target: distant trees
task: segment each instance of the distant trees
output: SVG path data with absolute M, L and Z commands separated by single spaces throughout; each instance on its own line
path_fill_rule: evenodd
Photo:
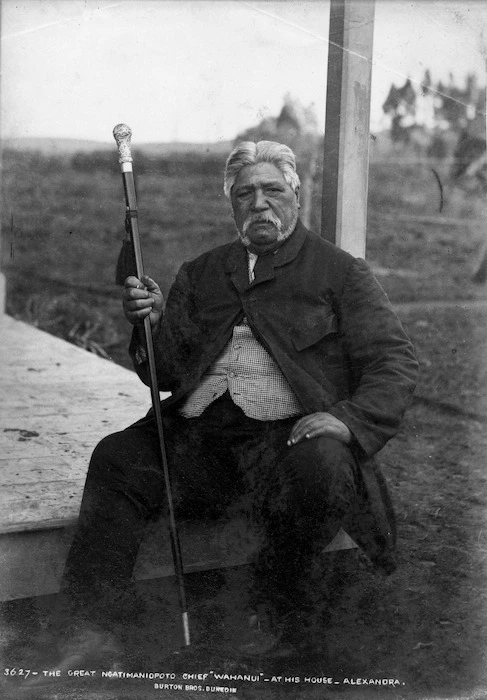
M 439 81 L 434 85 L 430 72 L 426 71 L 420 88 L 415 90 L 409 78 L 401 88 L 392 85 L 387 98 L 383 105 L 383 112 L 391 117 L 390 133 L 392 142 L 410 145 L 419 134 L 427 137 L 426 154 L 440 158 L 448 155 L 447 138 L 452 142 L 452 162 L 449 169 L 452 181 L 470 192 L 487 192 L 486 118 L 485 114 L 486 100 L 486 87 L 480 87 L 476 75 L 467 74 L 464 86 L 457 86 L 451 73 L 447 83 Z M 484 244 L 475 273 L 472 278 L 475 283 L 485 283 L 487 279 L 487 244 Z
M 301 217 L 305 225 L 311 225 L 313 186 L 314 179 L 317 167 L 317 156 L 321 151 L 320 144 L 322 139 L 319 133 L 315 110 L 313 104 L 306 107 L 297 99 L 288 94 L 284 98 L 284 103 L 277 117 L 266 117 L 258 124 L 249 128 L 237 135 L 235 142 L 269 140 L 284 143 L 292 149 L 296 156 L 297 166 L 301 181 Z
M 387 97 L 382 107 L 384 113 L 390 116 L 391 120 L 391 137 L 394 142 L 402 140 L 406 141 L 407 129 L 411 126 L 416 123 L 416 106 L 417 96 L 410 79 L 407 79 L 404 85 L 398 88 L 392 83 Z
M 411 126 L 422 126 L 428 129 L 452 130 L 458 133 L 466 129 L 473 132 L 480 128 L 481 134 L 485 136 L 485 87 L 479 86 L 477 77 L 473 74 L 467 74 L 464 87 L 460 87 L 456 85 L 451 74 L 448 83 L 444 83 L 440 80 L 435 84 L 432 79 L 430 71 L 426 70 L 421 84 L 415 88 L 409 78 L 405 81 L 404 85 L 399 88 L 392 84 L 387 97 L 382 107 L 384 113 L 391 118 L 392 126 L 395 122 L 402 128 L 407 128 Z
M 283 106 L 277 117 L 266 117 L 257 125 L 253 126 L 238 134 L 234 143 L 242 141 L 275 140 L 279 138 L 291 148 L 298 147 L 303 140 L 303 136 L 316 137 L 318 130 L 317 120 L 313 104 L 306 107 L 296 98 L 287 93 L 284 98 Z
M 457 86 L 451 73 L 447 83 L 433 81 L 430 71 L 426 69 L 421 85 L 414 87 L 409 77 L 401 87 L 397 87 L 393 84 L 382 107 L 384 114 L 390 118 L 390 133 L 392 142 L 417 145 L 420 134 L 420 144 L 425 145 L 428 154 L 441 157 L 447 154 L 447 140 L 468 142 L 469 151 L 485 147 L 485 87 L 480 87 L 477 78 L 474 74 L 467 74 L 464 86 Z M 472 147 L 471 140 L 477 141 L 476 146 Z
M 452 128 L 455 132 L 468 131 L 472 136 L 485 137 L 485 87 L 481 88 L 478 83 L 477 75 L 467 74 L 464 88 L 456 86 L 452 74 L 450 74 L 449 81 L 446 85 L 439 81 L 436 86 L 437 97 L 435 114 L 437 122 L 445 128 Z

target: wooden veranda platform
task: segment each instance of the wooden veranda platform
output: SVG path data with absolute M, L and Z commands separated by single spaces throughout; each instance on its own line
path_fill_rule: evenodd
M 0 351 L 0 382 L 2 398 L 0 417 L 0 601 L 58 592 L 64 563 L 77 519 L 89 458 L 94 447 L 103 436 L 123 428 L 144 415 L 150 406 L 150 393 L 134 373 L 6 315 L 0 314 L 2 341 Z M 224 524 L 182 523 L 180 535 L 185 571 L 192 571 L 239 564 L 248 559 L 256 545 L 255 539 L 240 520 Z M 149 531 L 140 552 L 135 573 L 136 579 L 171 575 L 173 571 L 168 535 L 163 521 Z M 329 550 L 353 546 L 351 539 L 342 532 L 330 546 Z

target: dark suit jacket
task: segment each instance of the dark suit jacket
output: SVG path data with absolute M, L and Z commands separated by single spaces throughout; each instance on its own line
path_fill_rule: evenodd
M 164 410 L 175 404 L 197 385 L 203 373 L 218 356 L 232 335 L 233 328 L 245 315 L 255 335 L 276 361 L 307 413 L 327 411 L 346 423 L 354 436 L 353 448 L 360 466 L 361 499 L 347 526 L 348 531 L 366 550 L 376 564 L 390 572 L 394 567 L 395 525 L 393 511 L 381 472 L 372 457 L 396 432 L 414 391 L 417 367 L 411 344 L 382 289 L 363 260 L 357 259 L 309 231 L 299 222 L 293 234 L 275 253 L 265 256 L 266 266 L 261 279 L 249 285 L 246 250 L 238 240 L 210 251 L 182 266 L 170 291 L 161 328 L 154 341 L 160 388 L 173 393 L 163 404 Z M 135 367 L 144 382 L 149 383 L 146 362 Z M 132 355 L 139 340 L 135 332 L 131 348 Z

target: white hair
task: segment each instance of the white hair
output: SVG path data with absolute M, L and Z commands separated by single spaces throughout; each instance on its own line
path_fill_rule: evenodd
M 282 173 L 287 184 L 296 192 L 300 185 L 300 180 L 296 170 L 296 160 L 293 151 L 286 145 L 271 141 L 261 141 L 257 143 L 250 141 L 246 141 L 238 144 L 230 154 L 226 162 L 224 174 L 224 190 L 225 196 L 230 197 L 231 191 L 237 177 L 241 169 L 247 165 L 253 165 L 262 162 L 267 162 L 276 166 Z

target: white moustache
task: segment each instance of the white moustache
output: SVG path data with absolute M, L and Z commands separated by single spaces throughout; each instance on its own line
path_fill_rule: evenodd
M 242 229 L 243 234 L 245 235 L 251 225 L 255 223 L 272 223 L 280 233 L 282 229 L 282 223 L 280 219 L 271 212 L 268 212 L 257 215 L 252 215 L 247 218 L 243 224 Z

